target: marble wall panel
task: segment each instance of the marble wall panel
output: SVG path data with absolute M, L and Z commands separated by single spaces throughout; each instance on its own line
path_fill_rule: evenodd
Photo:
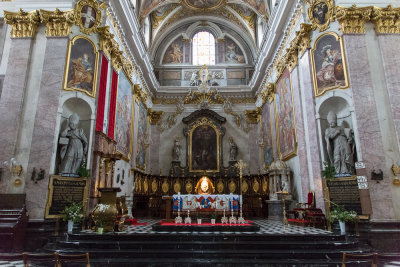
M 369 175 L 375 169 L 383 169 L 385 178 L 389 176 L 385 167 L 385 152 L 383 146 L 380 125 L 374 91 L 379 89 L 373 87 L 373 82 L 371 76 L 370 62 L 368 60 L 368 52 L 365 36 L 361 35 L 345 35 L 344 40 L 347 57 L 347 62 L 349 69 L 349 79 L 353 97 L 357 125 L 359 136 L 358 144 L 360 148 L 362 159 L 366 166 L 367 172 Z M 382 183 L 376 183 L 370 180 L 368 176 L 369 188 L 373 211 L 372 219 L 388 219 L 393 218 L 393 207 L 390 190 L 388 186 Z
M 51 151 L 54 151 L 54 141 L 56 133 L 57 109 L 58 109 L 64 73 L 64 66 L 66 55 L 68 40 L 67 38 L 48 38 L 46 47 L 46 51 L 42 75 L 39 97 L 36 114 L 30 154 L 30 158 L 27 172 L 31 173 L 34 167 L 37 170 L 44 169 L 46 174 L 44 179 L 36 184 L 27 178 L 26 183 L 27 207 L 31 219 L 43 219 L 47 197 L 49 177 L 52 157 Z

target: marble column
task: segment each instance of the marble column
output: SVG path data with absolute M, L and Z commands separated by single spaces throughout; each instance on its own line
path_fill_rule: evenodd
M 159 162 L 160 156 L 159 152 L 160 144 L 160 131 L 157 127 L 157 125 L 150 125 L 151 129 L 151 137 L 152 143 L 150 146 L 150 151 L 149 164 L 153 174 L 159 174 L 160 170 Z M 181 150 L 181 154 L 182 154 L 184 150 L 182 147 Z
M 322 164 L 320 154 L 318 136 L 318 127 L 316 119 L 315 102 L 313 87 L 311 67 L 310 52 L 308 49 L 300 59 L 299 62 L 300 86 L 302 102 L 304 103 L 303 107 L 304 132 L 306 143 L 306 152 L 308 160 L 308 173 L 309 187 L 307 191 L 303 192 L 304 202 L 307 202 L 307 193 L 311 190 L 315 191 L 316 206 L 322 209 L 325 209 L 322 176 L 321 174 L 322 170 Z
M 39 98 L 35 118 L 34 128 L 30 153 L 28 169 L 28 173 L 32 173 L 33 167 L 37 170 L 43 169 L 45 172 L 45 179 L 36 183 L 27 179 L 26 183 L 27 209 L 29 212 L 30 219 L 43 219 L 44 215 L 48 191 L 49 175 L 53 170 L 51 169 L 53 158 L 53 151 L 56 151 L 58 133 L 56 132 L 57 126 L 56 127 L 59 102 L 63 82 L 68 38 L 65 37 L 61 38 L 47 38 L 46 50 L 39 94 Z
M 258 135 L 259 125 L 257 124 L 253 124 L 255 125 L 250 125 L 251 127 L 249 133 L 249 140 L 248 144 L 249 150 L 249 166 L 248 164 L 251 173 L 254 174 L 258 173 L 259 165 L 260 167 L 260 152 L 259 154 L 260 148 L 256 142 Z
M 9 53 L 9 59 L 4 81 L 3 88 L 0 100 L 0 123 L 1 127 L 0 128 L 0 162 L 8 161 L 13 157 L 15 157 L 17 142 L 19 137 L 19 130 L 21 126 L 23 106 L 25 94 L 26 85 L 29 74 L 29 67 L 33 43 L 32 38 L 15 38 L 11 40 L 11 45 Z M 3 185 L 0 186 L 0 193 L 8 193 L 15 179 L 16 178 L 10 179 L 10 173 L 4 170 L 2 181 Z M 13 193 L 23 193 L 23 186 L 20 186 L 21 192 L 15 191 L 13 189 Z M 25 171 L 21 174 L 24 175 Z
M 376 64 L 376 62 L 369 62 L 369 57 L 365 35 L 344 35 L 344 41 L 348 67 L 350 84 L 353 96 L 356 118 L 356 124 L 359 134 L 358 145 L 362 154 L 358 156 L 365 164 L 368 175 L 375 169 L 382 169 L 387 178 L 387 170 L 385 166 L 385 153 L 382 141 L 383 136 L 381 130 L 374 90 L 380 90 L 380 88 L 374 88 L 370 64 Z M 368 181 L 373 211 L 372 219 L 392 219 L 394 214 L 391 195 L 389 187 L 384 185 L 384 183 L 376 184 L 369 179 L 372 178 L 368 176 Z

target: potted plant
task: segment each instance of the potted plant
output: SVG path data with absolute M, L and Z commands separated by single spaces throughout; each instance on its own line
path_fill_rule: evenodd
M 211 224 L 215 224 L 216 220 L 216 215 L 217 214 L 213 213 L 211 215 Z
M 83 209 L 82 205 L 74 202 L 70 205 L 65 207 L 63 211 L 63 219 L 64 221 L 68 221 L 68 233 L 72 233 L 74 223 L 78 223 L 82 220 L 83 216 L 82 211 L 83 213 Z
M 345 223 L 348 222 L 353 222 L 358 220 L 357 213 L 354 211 L 347 211 L 344 207 L 340 206 L 337 206 L 333 209 L 332 209 L 329 215 L 328 219 L 331 224 L 337 220 L 339 224 L 341 230 L 341 234 L 345 234 L 346 232 L 345 227 Z
M 196 214 L 197 220 L 197 224 L 199 224 L 199 226 L 202 222 L 202 220 L 198 212 Z
M 335 167 L 330 164 L 330 162 L 325 161 L 323 162 L 324 168 L 322 172 L 322 177 L 325 178 L 329 179 L 330 178 L 334 178 L 335 174 Z
M 98 228 L 97 231 L 98 229 L 98 234 L 103 234 L 103 225 L 102 220 L 99 220 L 97 223 Z

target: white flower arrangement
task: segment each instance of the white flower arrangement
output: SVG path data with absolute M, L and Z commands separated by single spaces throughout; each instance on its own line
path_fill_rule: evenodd
M 81 204 L 76 203 L 72 203 L 70 206 L 66 206 L 63 211 L 63 219 L 66 221 L 70 220 L 76 223 L 80 222 L 82 220 L 83 216 L 82 211 L 83 213 L 83 208 Z

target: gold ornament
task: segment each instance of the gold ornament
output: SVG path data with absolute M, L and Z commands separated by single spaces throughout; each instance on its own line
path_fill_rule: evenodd
M 4 18 L 6 23 L 12 26 L 11 34 L 11 38 L 31 38 L 35 36 L 37 27 L 40 21 L 39 12 L 36 10 L 29 12 L 24 12 L 21 8 L 18 12 L 14 12 L 4 11 Z
M 79 26 L 82 33 L 89 35 L 93 32 L 93 33 L 97 33 L 97 29 L 101 23 L 101 19 L 102 15 L 98 2 L 95 0 L 81 0 L 76 4 L 75 11 L 75 22 L 77 26 Z
M 373 7 L 372 16 L 372 21 L 375 25 L 375 29 L 376 33 L 381 34 L 396 34 L 400 33 L 400 8 L 393 8 L 390 4 L 388 7 L 384 8 Z
M 354 6 L 348 8 L 344 7 L 339 7 L 341 6 L 336 7 L 336 17 L 341 27 L 342 34 L 365 34 L 365 23 L 371 19 L 372 7 L 363 7 L 358 9 L 356 5 L 352 5 Z
M 319 27 L 319 31 L 322 32 L 328 29 L 329 27 L 330 22 L 334 22 L 334 5 L 333 0 L 313 0 L 310 4 L 310 6 L 307 11 L 309 20 L 312 22 L 313 31 L 314 30 Z
M 74 10 L 65 11 L 64 12 L 57 9 L 53 11 L 40 10 L 40 18 L 42 23 L 46 23 L 46 35 L 49 37 L 59 37 L 68 36 L 71 32 L 71 28 L 75 21 L 74 14 Z

